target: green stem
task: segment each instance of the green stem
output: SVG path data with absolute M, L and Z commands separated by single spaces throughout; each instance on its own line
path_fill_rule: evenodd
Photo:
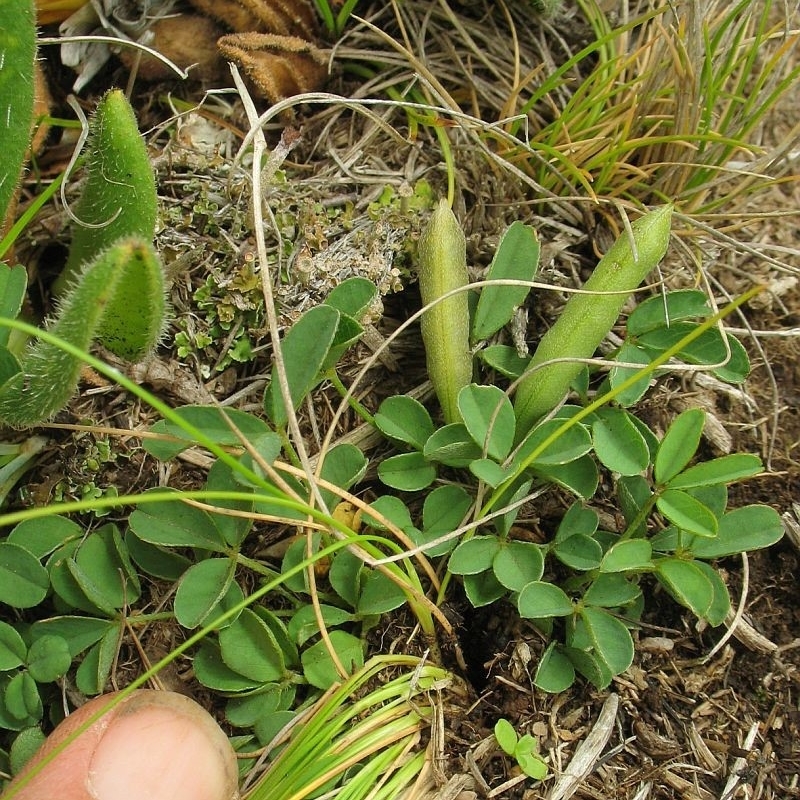
M 367 408 L 352 395 L 339 377 L 335 369 L 331 369 L 326 376 L 330 381 L 341 397 L 346 398 L 348 404 L 364 422 L 376 427 L 374 418 Z

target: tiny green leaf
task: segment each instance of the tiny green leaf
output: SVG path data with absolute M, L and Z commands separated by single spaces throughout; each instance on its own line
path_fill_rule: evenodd
M 334 591 L 352 608 L 356 608 L 361 587 L 361 575 L 364 568 L 364 563 L 359 557 L 347 550 L 342 550 L 333 556 L 328 575 L 328 579 Z M 287 565 L 284 561 L 284 572 Z
M 494 729 L 495 739 L 502 750 L 509 756 L 513 756 L 517 744 L 518 738 L 516 731 L 508 720 L 501 718 L 496 723 Z
M 618 502 L 626 523 L 630 526 L 637 518 L 641 522 L 631 534 L 637 536 L 643 536 L 646 530 L 646 521 L 641 512 L 650 503 L 652 494 L 650 481 L 639 475 L 621 477 L 617 482 L 616 491 Z
M 521 590 L 517 599 L 517 606 L 521 617 L 531 619 L 569 616 L 574 610 L 572 602 L 561 588 L 551 583 L 540 581 L 534 581 L 527 585 Z
M 240 696 L 231 698 L 226 705 L 225 716 L 228 722 L 237 727 L 253 727 L 259 720 L 277 711 L 282 698 L 282 688 L 277 684 L 265 684 L 253 692 Z
M 369 463 L 360 448 L 348 443 L 341 443 L 330 448 L 327 452 L 322 465 L 321 474 L 322 479 L 343 490 L 348 490 L 364 476 Z M 335 507 L 339 501 L 340 495 L 321 486 L 320 490 L 324 501 L 329 508 Z
M 567 690 L 573 683 L 575 679 L 575 671 L 570 659 L 561 652 L 556 642 L 551 642 L 544 653 L 537 669 L 534 679 L 534 684 L 543 691 L 551 693 L 560 693 Z
M 538 268 L 540 253 L 540 245 L 535 229 L 515 220 L 502 236 L 485 279 L 489 281 L 512 279 L 522 281 L 533 281 Z M 473 321 L 471 338 L 473 343 L 488 338 L 509 322 L 516 307 L 522 304 L 530 291 L 529 286 L 497 285 L 489 285 L 482 288 Z
M 397 395 L 387 398 L 381 403 L 378 411 L 374 417 L 375 424 L 384 435 L 395 441 L 401 442 L 421 451 L 424 447 L 426 441 L 434 433 L 434 425 L 428 412 L 420 402 L 406 395 Z
M 0 261 L 0 316 L 15 320 L 21 310 L 27 287 L 27 271 L 21 264 L 11 267 Z M 0 327 L 0 345 L 4 347 L 8 346 L 11 330 L 6 327 Z M 0 385 L 5 381 L 0 380 Z
M 464 589 L 468 599 L 472 606 L 477 608 L 489 605 L 507 594 L 507 590 L 499 582 L 492 571 L 486 571 L 475 574 L 468 574 L 463 576 Z
M 378 290 L 371 280 L 358 276 L 354 276 L 343 281 L 333 288 L 326 298 L 324 304 L 332 306 L 345 315 L 358 321 L 365 314 L 378 295 Z
M 49 575 L 37 558 L 24 548 L 17 544 L 6 542 L 0 542 L 0 602 L 18 608 L 31 608 L 38 605 L 45 597 L 50 586 Z
M 26 726 L 30 725 L 41 719 L 43 714 L 43 705 L 36 683 L 31 675 L 26 670 L 15 674 L 5 687 L 4 698 L 6 710 L 20 723 Z
M 362 337 L 364 331 L 363 326 L 347 314 L 341 313 L 339 319 L 330 348 L 320 368 L 320 373 L 324 373 L 334 368 L 344 353 Z
M 731 601 L 727 586 L 718 571 L 708 564 L 702 561 L 695 561 L 694 564 L 705 574 L 712 586 L 714 594 L 713 600 L 704 617 L 710 624 L 715 627 L 723 623 L 731 608 Z
M 477 478 L 493 488 L 498 486 L 509 477 L 510 472 L 502 467 L 494 461 L 488 458 L 473 460 L 469 466 L 470 472 Z
M 142 541 L 130 527 L 125 533 L 125 543 L 132 560 L 142 571 L 154 577 L 171 582 L 176 582 L 192 562 L 184 555 L 178 552 Z
M 585 571 L 597 568 L 600 564 L 603 554 L 602 548 L 598 541 L 583 534 L 574 534 L 558 541 L 552 546 L 552 553 L 560 561 L 571 568 L 581 571 Z
M 658 294 L 646 299 L 639 303 L 629 316 L 626 326 L 629 335 L 638 336 L 656 329 L 667 327 L 679 321 L 695 318 L 707 318 L 711 313 L 706 293 L 695 289 L 669 291 L 665 295 Z
M 614 676 L 608 666 L 604 663 L 602 659 L 593 653 L 584 651 L 577 648 L 570 647 L 566 647 L 564 651 L 576 670 L 595 686 L 596 688 L 601 690 L 606 688 L 611 682 Z
M 656 575 L 659 581 L 678 602 L 695 613 L 698 617 L 703 618 L 710 609 L 715 598 L 715 591 L 714 586 L 706 573 L 696 562 L 670 557 L 656 561 Z
M 656 455 L 654 467 L 654 475 L 658 484 L 664 484 L 670 481 L 685 468 L 697 450 L 705 421 L 705 412 L 700 409 L 693 408 L 685 411 L 678 415 L 667 430 L 658 448 Z
M 74 658 L 91 646 L 101 640 L 103 636 L 116 627 L 115 623 L 110 620 L 93 617 L 64 615 L 39 621 L 32 626 L 31 631 L 33 640 L 47 636 L 56 636 L 66 641 L 69 649 L 70 656 Z
M 384 517 L 391 523 L 403 530 L 412 529 L 414 526 L 408 506 L 399 498 L 393 495 L 384 495 L 379 497 L 369 505 L 374 511 Z M 384 524 L 367 512 L 362 516 L 362 522 L 378 530 L 387 530 Z
M 246 678 L 263 683 L 278 681 L 285 676 L 286 670 L 283 653 L 273 633 L 263 620 L 249 608 L 245 608 L 234 623 L 220 631 L 219 636 L 220 651 L 224 663 L 233 671 Z
M 583 598 L 584 604 L 608 608 L 624 607 L 631 604 L 640 597 L 642 593 L 640 588 L 628 580 L 622 573 L 603 573 L 598 575 L 586 591 Z
M 580 612 L 595 653 L 608 667 L 613 675 L 621 674 L 631 665 L 634 655 L 634 645 L 630 632 L 623 622 L 605 610 L 584 605 Z
M 310 639 L 318 635 L 320 631 L 316 608 L 310 603 L 301 606 L 291 618 L 287 626 L 288 633 L 297 646 L 301 647 Z M 324 624 L 329 628 L 335 628 L 353 620 L 355 616 L 350 612 L 342 608 L 322 603 L 319 607 Z
M 207 437 L 217 444 L 225 446 L 241 446 L 241 441 L 235 430 L 239 431 L 247 442 L 270 434 L 275 444 L 275 451 L 272 461 L 280 453 L 281 443 L 279 436 L 271 431 L 268 425 L 261 419 L 237 409 L 198 405 L 187 405 L 173 409 L 174 414 L 201 431 Z M 143 440 L 142 446 L 150 454 L 162 461 L 168 461 L 196 443 L 178 424 L 168 420 L 161 420 L 150 427 L 149 432 L 175 438 L 179 441 L 163 440 L 149 437 Z
M 489 368 L 512 380 L 519 378 L 526 370 L 530 362 L 530 357 L 520 356 L 515 348 L 507 345 L 491 345 L 479 351 L 478 356 Z
M 76 684 L 79 690 L 85 694 L 90 695 L 100 694 L 104 691 L 112 669 L 118 656 L 120 643 L 120 630 L 115 626 L 108 629 L 97 643 L 82 658 L 76 673 Z
M 178 623 L 189 630 L 201 625 L 225 596 L 232 582 L 236 562 L 223 558 L 209 558 L 191 566 L 183 575 L 177 589 L 174 602 L 174 612 Z
M 39 683 L 55 682 L 66 674 L 71 664 L 72 660 L 68 643 L 62 637 L 54 635 L 46 635 L 37 639 L 32 643 L 27 656 L 26 663 L 31 676 Z
M 498 500 L 497 504 L 498 510 L 508 506 L 508 511 L 496 517 L 493 521 L 495 529 L 499 536 L 506 537 L 520 512 L 521 506 L 520 502 L 528 495 L 532 484 L 531 480 L 519 478 L 505 488 Z
M 462 524 L 468 513 L 473 501 L 472 497 L 460 486 L 450 485 L 444 485 L 438 487 L 429 493 L 425 499 L 423 507 L 423 530 L 416 540 L 419 545 L 426 541 L 432 541 L 455 530 Z M 457 539 L 453 538 L 441 544 L 426 550 L 426 555 L 434 557 L 444 555 L 452 550 L 457 545 Z
M 12 670 L 21 665 L 25 662 L 27 649 L 21 635 L 17 630 L 8 623 L 0 620 L 0 672 L 4 672 Z
M 130 526 L 141 540 L 156 545 L 178 547 L 196 547 L 206 550 L 224 552 L 226 544 L 218 529 L 205 511 L 187 505 L 179 501 L 176 494 L 177 499 L 145 503 L 131 513 L 129 520 Z M 150 490 L 166 494 L 173 494 L 160 489 Z
M 365 569 L 363 581 L 356 607 L 357 613 L 362 616 L 377 615 L 387 613 L 405 604 L 408 598 L 402 588 L 392 581 L 385 575 L 375 570 Z
M 40 519 L 32 519 L 24 520 L 14 527 L 8 537 L 7 542 L 21 545 L 39 559 L 45 558 L 58 548 L 70 541 L 78 539 L 84 536 L 85 532 L 82 527 L 74 521 L 60 515 L 53 515 Z
M 282 340 L 280 345 L 286 370 L 286 377 L 293 408 L 297 408 L 302 400 L 316 385 L 321 378 L 321 371 L 334 340 L 341 315 L 336 309 L 328 305 L 318 305 L 308 310 L 294 323 Z M 273 369 L 272 381 L 264 395 L 264 409 L 269 418 L 279 427 L 284 427 L 289 419 L 276 373 Z
M 555 541 L 561 541 L 573 535 L 580 534 L 591 537 L 597 529 L 599 521 L 597 513 L 592 509 L 585 506 L 579 502 L 574 502 L 560 520 L 556 533 Z
M 325 641 L 321 641 L 304 650 L 301 657 L 304 675 L 311 685 L 324 691 L 328 690 L 332 685 L 342 679 L 337 670 L 328 650 L 328 646 Z M 334 630 L 329 633 L 330 642 L 344 668 L 351 674 L 364 665 L 363 644 L 360 639 L 342 630 Z
M 685 489 L 718 484 L 727 484 L 759 474 L 764 468 L 760 458 L 752 454 L 730 454 L 691 466 L 681 472 L 669 482 L 669 487 L 677 489 Z
M 450 556 L 448 563 L 448 570 L 454 574 L 466 575 L 479 573 L 491 570 L 494 559 L 502 545 L 501 541 L 495 536 L 482 535 L 471 538 L 459 544 Z
M 736 338 L 728 334 L 723 334 L 716 328 L 705 331 L 693 340 L 684 344 L 675 356 L 688 363 L 708 366 L 713 374 L 720 379 L 733 383 L 739 383 L 745 380 L 750 370 L 750 365 L 746 350 Z M 673 324 L 668 328 L 661 328 L 647 333 L 638 338 L 638 345 L 655 354 L 677 345 L 698 327 L 695 323 L 678 322 Z
M 625 407 L 632 406 L 642 398 L 648 389 L 653 378 L 652 372 L 648 372 L 628 387 L 618 392 L 615 397 L 616 402 Z M 651 363 L 653 356 L 647 351 L 627 339 L 622 345 L 616 355 L 615 360 L 621 363 L 637 364 L 643 367 Z M 609 373 L 609 384 L 612 389 L 616 389 L 640 369 L 631 367 L 613 366 Z
M 506 394 L 494 385 L 481 386 L 470 384 L 462 389 L 458 396 L 458 407 L 465 425 L 475 443 L 491 458 L 499 462 L 507 456 L 513 446 L 515 425 L 515 419 L 512 405 Z
M 537 581 L 542 577 L 544 570 L 544 558 L 541 547 L 533 543 L 518 541 L 506 541 L 495 556 L 492 566 L 495 576 L 501 584 L 511 591 L 518 592 L 530 582 Z
M 592 448 L 592 441 L 588 430 L 581 424 L 576 424 L 557 434 L 565 423 L 564 419 L 550 419 L 536 426 L 524 440 L 514 455 L 514 464 L 528 463 L 535 468 L 567 464 L 590 452 Z M 543 446 L 543 450 L 536 455 L 534 460 L 529 462 L 530 457 Z M 545 442 L 555 436 L 556 437 L 545 446 Z
M 684 531 L 705 537 L 715 537 L 718 530 L 718 520 L 711 510 L 689 493 L 682 490 L 669 488 L 662 492 L 656 499 L 656 507 L 668 520 Z
M 514 755 L 521 770 L 529 777 L 535 780 L 542 780 L 547 776 L 548 770 L 547 766 L 538 753 L 538 744 L 534 738 L 527 734 L 519 740 Z
M 731 510 L 721 517 L 716 537 L 712 538 L 697 538 L 691 544 L 691 551 L 695 557 L 703 559 L 714 559 L 771 546 L 783 538 L 784 526 L 776 510 L 766 505 L 754 504 Z
M 537 476 L 558 484 L 584 500 L 588 500 L 593 497 L 597 489 L 599 481 L 599 476 L 595 461 L 588 454 L 567 464 L 542 465 L 536 464 L 534 471 Z
M 483 454 L 480 447 L 475 443 L 464 424 L 458 423 L 453 423 L 436 430 L 426 441 L 423 452 L 426 459 L 459 468 L 466 468 L 475 460 L 481 458 Z
M 618 409 L 604 409 L 598 413 L 598 418 L 592 426 L 592 436 L 596 455 L 603 465 L 612 471 L 624 475 L 634 475 L 642 472 L 648 467 L 650 459 L 650 451 L 644 438 L 636 426 L 632 423 L 628 412 Z
M 210 638 L 206 638 L 195 655 L 193 661 L 193 669 L 196 676 L 202 685 L 210 689 L 223 692 L 239 692 L 251 690 L 262 684 L 261 681 L 247 678 L 227 666 L 223 661 L 218 643 Z
M 601 573 L 613 573 L 631 571 L 644 571 L 652 568 L 651 558 L 652 550 L 650 542 L 644 539 L 628 539 L 617 542 L 606 552 L 599 567 Z
M 415 451 L 410 453 L 403 453 L 384 460 L 378 465 L 378 476 L 384 484 L 393 488 L 404 491 L 416 491 L 426 488 L 436 479 L 436 468 L 427 460 L 423 454 Z
M 23 729 L 15 738 L 11 746 L 9 753 L 9 761 L 11 768 L 11 773 L 15 775 L 19 773 L 28 762 L 37 752 L 46 740 L 46 736 L 39 726 L 31 726 Z

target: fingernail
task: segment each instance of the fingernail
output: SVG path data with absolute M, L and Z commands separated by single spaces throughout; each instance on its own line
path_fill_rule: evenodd
M 90 796 L 96 800 L 220 800 L 232 800 L 238 796 L 236 759 L 227 737 L 210 715 L 193 701 L 183 695 L 167 692 L 143 691 L 134 694 L 119 707 L 96 747 L 89 762 L 87 788 Z

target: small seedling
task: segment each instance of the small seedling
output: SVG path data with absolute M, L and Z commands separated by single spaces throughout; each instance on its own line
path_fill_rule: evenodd
M 547 765 L 540 756 L 538 742 L 532 735 L 526 733 L 521 738 L 508 720 L 502 718 L 495 724 L 494 734 L 498 744 L 504 753 L 516 761 L 520 769 L 530 778 L 540 781 L 547 777 L 548 771 Z

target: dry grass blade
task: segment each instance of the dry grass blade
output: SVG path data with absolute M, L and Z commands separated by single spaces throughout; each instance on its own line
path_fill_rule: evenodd
M 618 695 L 612 693 L 606 700 L 595 724 L 588 736 L 584 739 L 576 750 L 567 768 L 557 779 L 547 796 L 547 800 L 568 800 L 578 789 L 581 783 L 591 772 L 595 767 L 600 756 L 613 731 L 617 716 L 619 701 Z

